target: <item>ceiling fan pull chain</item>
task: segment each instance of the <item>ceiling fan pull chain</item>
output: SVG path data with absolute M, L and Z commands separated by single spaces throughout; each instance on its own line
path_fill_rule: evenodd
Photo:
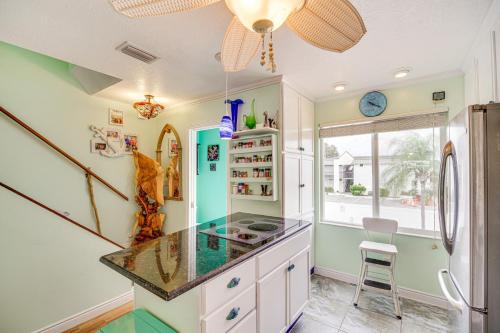
M 276 70 L 276 65 L 274 61 L 274 53 L 272 36 L 272 32 L 270 33 L 269 46 L 269 62 L 267 70 L 270 70 L 273 74 Z
M 262 49 L 260 62 L 261 66 L 264 66 L 266 62 L 265 58 L 266 58 L 265 41 L 265 35 L 263 32 L 262 37 Z

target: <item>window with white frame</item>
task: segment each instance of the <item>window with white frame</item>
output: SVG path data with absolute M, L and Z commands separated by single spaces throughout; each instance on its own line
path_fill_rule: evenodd
M 445 145 L 447 134 L 446 129 L 447 113 L 443 112 L 412 117 L 345 125 L 322 127 L 320 131 L 321 147 L 321 191 L 322 195 L 321 214 L 322 221 L 348 225 L 361 226 L 362 217 L 378 217 L 394 219 L 399 222 L 399 232 L 434 236 L 439 227 L 437 208 L 437 176 L 439 172 L 441 149 Z

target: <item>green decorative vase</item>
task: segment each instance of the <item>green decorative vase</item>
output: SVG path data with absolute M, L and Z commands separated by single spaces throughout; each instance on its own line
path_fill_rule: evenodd
M 254 129 L 256 126 L 256 120 L 254 107 L 255 105 L 255 99 L 253 99 L 251 105 L 251 109 L 250 113 L 244 116 L 244 118 L 245 126 L 250 129 Z

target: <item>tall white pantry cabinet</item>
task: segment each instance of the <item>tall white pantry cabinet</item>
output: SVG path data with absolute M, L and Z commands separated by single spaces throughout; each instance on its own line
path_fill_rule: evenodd
M 308 220 L 314 223 L 314 122 L 314 103 L 285 83 L 282 83 L 282 110 L 281 114 L 282 150 L 282 165 L 283 169 L 282 184 L 282 214 L 284 217 Z M 313 265 L 314 259 L 314 255 L 311 250 L 311 265 Z M 311 234 L 314 235 L 314 227 Z
M 480 104 L 487 104 L 491 102 L 500 102 L 500 1 L 496 1 L 485 18 L 473 45 L 463 64 L 462 69 L 465 74 L 464 78 L 465 92 L 465 105 Z

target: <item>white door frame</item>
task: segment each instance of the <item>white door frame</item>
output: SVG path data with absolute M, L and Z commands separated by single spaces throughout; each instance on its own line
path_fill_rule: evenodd
M 188 168 L 188 184 L 189 188 L 188 193 L 188 217 L 189 227 L 196 226 L 196 184 L 197 142 L 197 133 L 200 131 L 218 128 L 218 125 L 210 125 L 208 126 L 198 127 L 189 129 L 189 145 Z M 229 160 L 229 151 L 230 147 L 228 143 L 227 152 L 227 157 L 226 159 L 227 163 L 226 167 L 227 173 L 227 188 L 226 192 L 227 194 L 226 198 L 227 204 L 227 214 L 229 215 L 231 211 L 230 181 L 229 168 L 230 161 Z

